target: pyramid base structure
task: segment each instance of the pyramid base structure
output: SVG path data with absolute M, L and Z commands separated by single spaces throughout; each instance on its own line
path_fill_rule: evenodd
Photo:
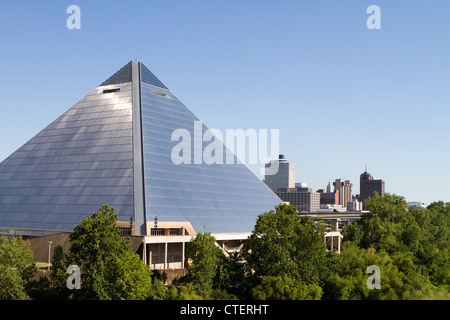
M 133 251 L 141 257 L 141 258 L 150 269 L 164 274 L 165 284 L 170 286 L 173 280 L 178 279 L 185 275 L 189 261 L 186 255 L 186 247 L 188 242 L 196 236 L 196 233 L 190 224 L 185 222 L 159 222 L 157 228 L 153 226 L 149 226 L 149 232 L 150 236 L 142 236 L 130 235 L 131 231 L 126 222 L 117 222 L 122 236 L 129 238 L 129 242 Z M 31 249 L 37 262 L 51 263 L 51 257 L 53 257 L 55 246 L 61 246 L 67 255 L 70 249 L 70 244 L 69 237 L 71 232 L 64 232 L 39 237 L 31 236 L 26 236 L 23 238 L 29 240 Z M 241 250 L 243 246 L 243 241 L 249 237 L 250 233 L 214 233 L 210 234 L 216 238 L 216 245 L 221 248 L 226 256 L 230 255 Z M 41 276 L 46 276 L 44 271 Z
M 122 236 L 127 236 L 132 250 L 141 257 L 141 258 L 150 269 L 161 273 L 164 277 L 165 285 L 171 285 L 174 280 L 181 278 L 187 274 L 187 267 L 190 262 L 186 255 L 186 247 L 188 242 L 197 235 L 189 223 L 176 222 L 172 223 L 168 222 L 162 223 L 158 223 L 158 228 L 150 227 L 149 232 L 150 236 L 130 236 L 131 229 L 126 226 L 124 221 L 118 223 Z M 71 233 L 65 232 L 39 237 L 28 237 L 36 262 L 47 262 L 51 263 L 50 257 L 53 257 L 54 249 L 58 245 L 62 247 L 65 254 L 69 253 L 70 247 L 69 237 Z M 244 240 L 250 236 L 250 233 L 212 233 L 216 240 L 216 245 L 221 249 L 226 257 L 236 252 L 241 252 L 244 244 Z M 331 231 L 324 234 L 324 241 L 327 246 L 327 250 L 341 252 L 342 242 L 343 237 L 340 231 Z

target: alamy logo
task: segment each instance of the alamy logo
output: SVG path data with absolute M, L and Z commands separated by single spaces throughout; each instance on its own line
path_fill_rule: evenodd
M 370 5 L 367 9 L 367 13 L 372 15 L 367 18 L 366 25 L 369 30 L 372 30 L 377 29 L 377 30 L 381 29 L 381 11 L 379 6 L 375 5 Z
M 80 268 L 76 265 L 71 265 L 67 268 L 66 272 L 70 274 L 69 278 L 67 280 L 66 284 L 67 288 L 71 290 L 74 289 L 80 289 L 81 287 L 81 272 Z
M 371 289 L 381 289 L 381 276 L 380 267 L 375 265 L 371 265 L 367 267 L 366 273 L 371 274 L 368 278 L 366 283 L 368 288 Z
M 235 157 L 244 162 L 247 158 L 247 164 L 268 164 L 270 160 L 277 159 L 279 152 L 279 129 L 270 129 L 270 143 L 267 129 L 248 129 L 244 131 L 243 129 L 226 129 L 225 135 L 227 148 L 224 147 L 224 136 L 220 130 L 214 129 L 207 129 L 203 132 L 203 123 L 200 121 L 194 121 L 193 126 L 193 138 L 189 130 L 182 128 L 177 129 L 172 132 L 171 139 L 172 142 L 179 142 L 172 148 L 171 157 L 173 163 L 178 165 L 183 164 L 236 164 Z M 269 174 L 276 174 L 278 171 L 278 161 L 270 161 L 270 167 Z M 261 169 L 261 174 L 264 174 L 264 169 Z M 235 154 L 232 152 L 236 150 Z
M 66 25 L 69 30 L 77 29 L 81 29 L 81 11 L 79 6 L 75 5 L 71 5 L 67 8 L 66 13 L 68 14 L 72 14 L 67 18 Z

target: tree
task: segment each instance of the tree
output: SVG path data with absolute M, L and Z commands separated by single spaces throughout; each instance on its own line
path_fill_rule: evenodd
M 67 299 L 70 295 L 71 291 L 67 287 L 67 280 L 70 275 L 67 272 L 68 262 L 68 258 L 66 254 L 64 254 L 63 249 L 60 245 L 54 247 L 54 252 L 52 260 L 52 269 L 53 271 L 50 276 L 51 282 L 51 292 L 55 299 Z
M 37 267 L 29 243 L 25 241 L 20 237 L 15 237 L 10 240 L 3 235 L 0 239 L 0 300 L 26 300 L 30 298 L 26 292 L 26 287 L 29 280 L 37 271 Z
M 438 285 L 445 285 L 450 286 L 450 203 L 445 203 L 440 201 L 430 204 L 426 209 L 420 208 L 411 208 L 411 212 L 421 228 L 420 238 L 418 242 L 418 248 L 415 255 L 422 267 L 422 273 L 428 275 L 433 284 Z
M 187 245 L 187 257 L 192 260 L 192 266 L 189 267 L 189 275 L 190 281 L 195 289 L 196 289 L 198 294 L 206 298 L 210 297 L 212 293 L 214 279 L 216 276 L 223 253 L 221 249 L 215 245 L 215 238 L 209 233 L 203 233 L 199 232 Z
M 240 288 L 242 281 L 244 277 L 244 273 L 242 267 L 243 262 L 239 252 L 235 252 L 227 256 L 222 254 L 219 262 L 215 278 L 213 280 L 213 288 L 216 289 L 213 295 L 216 299 L 225 300 L 229 300 L 237 298 L 237 295 L 241 294 Z
M 390 253 L 401 251 L 404 252 L 417 252 L 420 244 L 421 226 L 410 211 L 404 198 L 396 195 L 386 194 L 382 197 L 375 193 L 374 196 L 364 200 L 369 212 L 362 214 L 361 219 L 344 230 L 344 240 L 353 242 L 362 248 L 367 248 L 372 247 L 378 250 L 384 250 Z
M 182 286 L 178 288 L 174 286 L 171 287 L 168 291 L 168 292 L 167 296 L 169 300 L 203 300 L 204 298 L 200 295 L 197 292 L 197 291 L 191 283 L 188 283 L 184 286 Z
M 360 276 L 354 274 L 355 270 L 361 270 L 361 265 L 351 272 L 341 268 L 335 278 L 343 277 L 345 283 L 339 288 L 341 298 L 352 297 L 387 299 L 416 299 L 433 296 L 437 292 L 441 292 L 443 288 L 433 287 L 432 283 L 436 286 L 444 286 L 450 284 L 450 259 L 449 255 L 450 221 L 450 205 L 439 202 L 433 203 L 427 208 L 420 208 L 408 207 L 404 198 L 396 195 L 386 194 L 382 197 L 376 194 L 365 201 L 369 212 L 362 215 L 360 220 L 344 228 L 344 247 L 342 256 L 343 264 L 370 256 L 372 260 L 378 259 L 380 263 L 384 263 L 382 274 L 384 278 L 384 289 L 367 293 L 363 287 L 355 291 L 355 283 Z M 328 290 L 332 295 L 337 292 L 334 285 L 334 289 Z M 340 279 L 336 279 L 335 283 L 339 283 Z
M 246 262 L 245 269 L 253 283 L 253 287 L 261 282 L 261 277 L 268 276 L 276 277 L 286 275 L 293 279 L 302 281 L 307 284 L 323 285 L 329 275 L 334 264 L 333 260 L 335 253 L 327 252 L 323 239 L 324 233 L 323 227 L 320 223 L 316 226 L 313 220 L 308 217 L 298 217 L 296 207 L 290 205 L 280 204 L 273 210 L 259 215 L 252 234 L 245 242 L 242 255 Z
M 107 205 L 103 205 L 98 212 L 89 217 L 83 219 L 79 225 L 75 226 L 74 233 L 70 235 L 70 253 L 68 259 L 70 263 L 78 265 L 81 270 L 81 290 L 73 290 L 73 298 L 82 299 L 106 300 L 115 299 L 145 299 L 151 297 L 151 271 L 137 255 L 133 253 L 127 239 L 121 238 L 116 222 L 118 217 L 114 210 Z
M 113 297 L 114 299 L 141 300 L 150 298 L 152 294 L 152 284 L 151 271 L 149 267 L 145 265 L 138 255 L 132 252 L 131 249 L 125 251 L 120 257 L 117 257 L 115 262 L 116 270 L 114 275 L 116 279 L 115 282 L 115 291 Z
M 336 274 L 334 274 L 326 290 L 327 299 L 340 300 L 358 300 L 362 299 L 381 300 L 393 300 L 420 299 L 426 295 L 431 288 L 429 283 L 425 277 L 419 274 L 418 269 L 414 264 L 412 254 L 407 252 L 399 252 L 389 255 L 386 251 L 382 250 L 378 251 L 373 248 L 362 249 L 357 246 L 353 243 L 349 242 L 344 244 L 344 247 L 340 257 L 341 261 L 338 266 Z M 367 280 L 369 276 L 366 269 L 373 264 L 380 268 L 380 289 L 369 289 L 367 285 Z
M 365 204 L 368 208 L 369 212 L 362 215 L 359 221 L 360 225 L 362 225 L 363 236 L 361 240 L 361 247 L 366 248 L 373 247 L 379 250 L 382 249 L 390 252 L 399 251 L 401 244 L 399 240 L 403 231 L 402 224 L 407 214 L 407 203 L 403 197 L 386 193 L 383 197 L 376 193 L 373 196 L 365 200 Z
M 252 298 L 256 300 L 319 300 L 322 294 L 322 290 L 319 286 L 312 284 L 308 285 L 301 281 L 292 278 L 285 274 L 277 276 L 262 276 L 260 284 L 252 289 Z

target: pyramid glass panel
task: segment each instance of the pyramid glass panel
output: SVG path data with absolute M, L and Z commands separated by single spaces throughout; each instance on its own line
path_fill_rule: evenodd
M 131 90 L 131 82 L 114 86 L 119 92 L 104 94 L 98 88 L 94 90 L 0 164 L 0 228 L 8 228 L 69 231 L 85 217 L 97 211 L 102 204 L 110 204 L 123 216 L 133 216 L 133 173 L 131 113 L 132 109 Z
M 191 147 L 195 145 L 194 139 L 195 121 L 200 121 L 171 91 L 142 82 L 141 87 L 141 102 L 142 114 L 146 217 L 151 222 L 156 216 L 159 221 L 189 221 L 197 232 L 203 231 L 217 233 L 248 232 L 252 231 L 258 215 L 272 209 L 281 201 L 246 165 L 242 163 L 233 154 L 234 160 L 233 164 L 226 164 L 226 153 L 230 152 L 222 143 L 222 150 L 223 160 L 213 164 L 202 163 L 196 164 L 193 159 L 190 164 L 175 164 L 171 158 L 172 150 L 179 141 L 171 141 L 171 134 L 178 129 L 184 129 L 190 133 L 191 141 Z M 201 150 L 196 150 L 202 154 L 208 143 L 203 143 Z M 202 136 L 208 128 L 202 124 Z M 196 156 L 192 148 L 192 159 Z
M 151 224 L 156 216 L 162 222 L 190 222 L 197 232 L 204 231 L 218 233 L 251 232 L 259 214 L 273 209 L 281 200 L 244 164 L 240 161 L 221 143 L 223 156 L 232 154 L 234 164 L 209 164 L 203 163 L 175 164 L 172 158 L 172 150 L 179 141 L 172 141 L 172 133 L 179 128 L 189 133 L 193 157 L 203 152 L 209 143 L 196 147 L 195 134 L 199 130 L 201 136 L 208 128 L 204 125 L 196 126 L 200 121 L 143 63 L 129 62 L 0 164 L 0 232 L 12 232 L 25 233 L 69 231 L 84 218 L 95 212 L 104 204 L 108 204 L 116 209 L 120 221 L 134 220 L 137 235 L 146 235 L 146 222 Z

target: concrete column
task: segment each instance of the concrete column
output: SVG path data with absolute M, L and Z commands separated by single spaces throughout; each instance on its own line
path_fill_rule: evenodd
M 184 268 L 185 266 L 185 242 L 182 242 L 182 264 L 181 268 Z
M 147 249 L 146 251 L 147 246 L 145 242 L 145 241 L 144 239 L 143 246 L 143 259 L 145 264 L 147 265 Z
M 340 253 L 340 246 L 341 238 L 339 235 L 338 240 L 338 253 Z
M 164 269 L 167 269 L 167 262 L 168 248 L 168 244 L 166 241 L 165 246 L 164 261 Z
M 143 150 L 142 135 L 141 112 L 141 108 L 140 87 L 141 83 L 140 78 L 140 64 L 137 62 L 132 62 L 132 109 L 133 115 L 132 119 L 133 155 L 134 185 L 134 200 L 135 216 L 134 214 L 135 232 L 136 235 L 146 235 L 146 218 L 143 173 Z

